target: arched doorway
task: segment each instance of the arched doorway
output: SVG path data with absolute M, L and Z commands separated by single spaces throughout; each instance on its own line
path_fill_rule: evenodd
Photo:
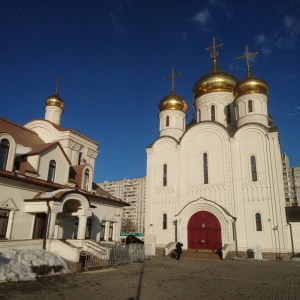
M 200 211 L 193 214 L 188 223 L 188 249 L 211 249 L 215 250 L 222 247 L 221 232 L 221 227 L 219 222 L 217 218 L 211 213 L 207 211 Z

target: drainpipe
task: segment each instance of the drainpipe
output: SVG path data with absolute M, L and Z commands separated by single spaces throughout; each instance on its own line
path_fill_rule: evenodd
M 292 227 L 290 223 L 288 222 L 286 223 L 289 225 L 290 229 L 291 242 L 292 250 L 292 255 L 294 256 L 295 255 L 294 248 L 293 235 L 292 231 Z
M 236 218 L 234 218 L 233 227 L 233 237 L 235 241 L 235 252 L 237 258 L 238 248 L 237 238 L 236 231 Z
M 179 241 L 178 240 L 177 235 L 177 223 L 178 223 L 177 219 L 173 221 L 173 223 L 175 226 L 175 242 Z
M 46 223 L 45 221 L 46 225 L 44 231 L 43 247 L 44 250 L 46 250 L 46 242 L 47 238 L 48 226 L 49 217 L 51 210 L 49 203 L 49 200 L 46 200 L 47 208 L 48 206 L 47 212 Z

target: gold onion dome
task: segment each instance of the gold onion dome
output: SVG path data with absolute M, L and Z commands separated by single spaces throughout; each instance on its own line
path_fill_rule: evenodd
M 258 78 L 252 77 L 250 71 L 247 75 L 247 77 L 237 83 L 233 90 L 233 94 L 235 98 L 237 98 L 241 96 L 246 94 L 257 93 L 268 95 L 268 87 L 267 83 L 263 80 Z
M 212 50 L 211 56 L 213 60 L 213 66 L 211 72 L 203 76 L 197 80 L 193 87 L 193 93 L 194 101 L 199 97 L 206 94 L 214 92 L 232 92 L 233 88 L 238 81 L 236 77 L 228 73 L 221 71 L 217 66 L 217 57 L 219 54 L 216 48 L 223 46 L 223 44 L 216 45 L 215 37 L 213 37 L 213 45 L 204 50 Z
M 171 91 L 170 95 L 166 96 L 159 102 L 159 107 L 158 105 L 159 111 L 160 112 L 166 110 L 178 110 L 183 112 L 187 112 L 186 111 L 188 107 L 186 101 L 181 97 L 175 94 L 174 87 L 174 78 L 178 76 L 180 76 L 183 74 L 175 74 L 174 72 L 174 68 L 172 68 L 172 75 L 170 76 L 165 77 L 164 79 L 168 79 L 171 78 L 172 80 L 172 84 Z
M 56 106 L 62 109 L 64 109 L 64 102 L 57 94 L 53 94 L 55 95 L 49 96 L 46 100 L 46 101 L 45 105 L 48 106 Z
M 214 92 L 224 92 L 224 91 L 228 92 L 232 92 L 234 87 L 238 81 L 238 79 L 234 76 L 230 74 L 213 67 L 212 71 L 209 73 L 203 76 L 199 79 L 196 82 L 193 87 L 193 94 L 194 100 L 203 95 Z
M 58 95 L 58 84 L 60 80 L 58 77 L 56 80 L 56 88 L 55 93 L 47 98 L 45 102 L 45 106 L 56 106 L 62 109 L 63 111 L 64 107 L 64 101 Z
M 253 77 L 251 73 L 249 60 L 250 56 L 253 56 L 258 54 L 258 52 L 250 53 L 248 52 L 248 48 L 249 47 L 245 46 L 246 50 L 246 52 L 244 56 L 237 57 L 237 59 L 244 58 L 246 59 L 247 67 L 247 73 L 245 78 L 237 83 L 233 90 L 234 99 L 246 94 L 257 93 L 258 93 L 266 95 L 268 94 L 268 87 L 267 83 L 263 80 L 258 78 Z
M 172 93 L 169 95 L 164 97 L 159 103 L 159 110 L 160 112 L 166 110 L 179 110 L 185 112 L 186 112 L 187 108 L 187 104 L 185 100 L 181 97 L 175 94 L 176 93 Z

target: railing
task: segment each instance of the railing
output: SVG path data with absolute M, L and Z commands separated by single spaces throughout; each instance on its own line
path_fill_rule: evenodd
M 81 252 L 80 260 L 83 264 L 83 270 L 89 271 L 91 269 L 110 267 L 117 268 L 122 265 L 130 264 L 139 261 L 143 261 L 151 258 L 151 256 L 144 253 L 150 253 L 148 248 L 152 246 L 150 245 L 136 244 L 132 243 L 125 246 L 119 245 L 115 245 L 110 248 L 104 248 L 93 243 L 85 242 L 86 250 Z
M 111 265 L 109 251 L 111 250 L 100 246 L 94 243 L 86 241 L 85 244 L 85 250 L 81 251 L 80 253 L 80 257 L 79 261 L 83 263 L 83 267 L 82 270 L 84 270 L 88 271 L 91 269 L 97 269 L 101 268 L 110 267 Z
M 91 249 L 96 252 L 94 253 L 99 253 L 100 255 L 105 256 L 107 254 L 107 250 L 103 247 L 99 245 L 92 243 L 88 241 L 86 241 L 85 244 L 87 248 Z

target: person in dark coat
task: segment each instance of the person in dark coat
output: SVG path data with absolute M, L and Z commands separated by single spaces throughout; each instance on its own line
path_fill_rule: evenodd
M 181 242 L 177 242 L 176 247 L 177 258 L 175 259 L 180 260 L 180 257 L 182 253 L 182 248 L 183 244 Z

